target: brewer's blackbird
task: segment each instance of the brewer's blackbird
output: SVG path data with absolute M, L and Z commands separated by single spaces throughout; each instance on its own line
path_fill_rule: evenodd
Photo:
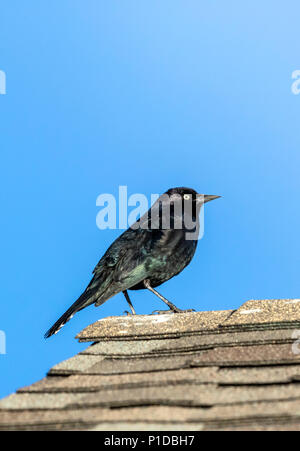
M 58 320 L 45 334 L 45 339 L 57 333 L 77 312 L 92 304 L 99 306 L 118 293 L 123 292 L 133 315 L 135 312 L 127 291 L 131 290 L 148 289 L 165 302 L 173 313 L 180 313 L 187 310 L 181 310 L 156 291 L 155 288 L 181 272 L 192 260 L 198 243 L 199 227 L 199 212 L 204 203 L 220 197 L 211 195 L 200 195 L 192 189 L 183 187 L 170 189 L 155 202 L 148 212 L 129 228 L 110 246 L 93 271 L 93 277 L 87 288 L 79 298 Z

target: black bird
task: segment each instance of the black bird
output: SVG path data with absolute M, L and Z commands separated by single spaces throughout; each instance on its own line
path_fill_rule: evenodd
M 76 302 L 71 306 L 45 334 L 45 339 L 57 333 L 77 312 L 92 304 L 99 306 L 118 293 L 123 292 L 133 315 L 135 311 L 126 290 L 148 289 L 165 302 L 174 313 L 184 312 L 158 293 L 154 288 L 160 285 L 178 274 L 191 262 L 197 247 L 200 224 L 199 219 L 199 212 L 204 203 L 216 199 L 221 196 L 205 195 L 200 195 L 192 189 L 182 187 L 170 189 L 156 201 L 151 209 L 112 243 L 93 271 L 94 276 L 86 289 Z

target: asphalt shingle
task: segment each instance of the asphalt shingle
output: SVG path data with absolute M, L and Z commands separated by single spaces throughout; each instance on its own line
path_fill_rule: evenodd
M 85 429 L 101 423 L 131 423 L 135 424 L 138 422 L 163 424 L 171 422 L 175 425 L 182 422 L 195 425 L 203 423 L 207 429 L 212 428 L 217 429 L 227 427 L 249 426 L 252 424 L 273 425 L 273 431 L 277 424 L 285 424 L 289 425 L 294 422 L 300 422 L 300 408 L 298 399 L 286 401 L 249 403 L 232 405 L 220 405 L 209 408 L 163 406 L 138 407 L 113 409 L 101 408 L 70 409 L 66 410 L 6 411 L 0 412 L 0 430 L 35 430 L 58 429 Z
M 203 353 L 198 357 L 196 357 L 192 360 L 191 365 L 200 366 L 205 366 L 209 365 L 216 366 L 249 366 L 293 364 L 300 364 L 300 354 L 295 354 L 291 344 L 266 345 L 247 346 L 225 347 L 211 350 Z
M 210 349 L 217 347 L 259 344 L 271 344 L 292 343 L 296 340 L 293 337 L 294 329 L 282 329 L 277 330 L 267 330 L 221 333 L 213 333 L 202 335 L 185 336 L 178 338 L 169 338 L 157 340 L 137 340 L 101 342 L 97 342 L 90 346 L 80 354 L 87 355 L 99 355 L 113 357 L 151 356 L 155 354 L 159 355 L 166 354 L 182 353 L 193 352 Z
M 300 299 L 296 299 L 292 300 L 288 299 L 282 299 L 280 300 L 251 300 L 245 303 L 236 311 L 222 323 L 221 327 L 226 329 L 250 329 L 267 328 L 269 329 L 289 327 L 300 327 Z
M 18 393 L 45 393 L 68 392 L 91 392 L 109 389 L 145 387 L 182 384 L 193 383 L 211 383 L 217 381 L 218 371 L 217 367 L 203 367 L 197 368 L 162 371 L 153 372 L 131 373 L 112 375 L 79 375 L 60 378 L 49 377 L 30 386 L 19 390 Z
M 182 384 L 194 383 L 195 384 L 203 384 L 214 383 L 220 385 L 236 386 L 237 385 L 261 385 L 284 384 L 292 382 L 296 382 L 300 380 L 300 365 L 291 365 L 287 366 L 267 367 L 240 367 L 230 368 L 206 367 L 197 367 L 186 369 L 153 372 L 135 373 L 128 373 L 117 375 L 78 375 L 66 377 L 48 377 L 32 385 L 18 390 L 18 393 L 48 393 L 71 392 L 91 392 L 110 389 L 132 388 Z
M 287 384 L 271 385 L 267 390 L 265 386 L 253 387 L 221 387 L 214 384 L 202 384 L 198 385 L 189 383 L 181 385 L 174 385 L 155 387 L 149 387 L 125 389 L 116 389 L 112 390 L 108 389 L 104 391 L 85 394 L 81 393 L 30 393 L 14 394 L 1 401 L 1 408 L 8 410 L 20 410 L 61 409 L 95 407 L 130 407 L 152 405 L 166 405 L 182 407 L 188 406 L 193 407 L 210 407 L 218 405 L 240 404 L 252 402 L 260 402 L 296 399 L 300 400 L 300 384 Z

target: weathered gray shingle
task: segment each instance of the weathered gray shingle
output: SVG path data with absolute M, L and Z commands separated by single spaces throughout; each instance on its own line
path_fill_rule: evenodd
M 49 377 L 30 386 L 19 390 L 18 393 L 45 393 L 68 392 L 91 392 L 109 389 L 147 387 L 159 387 L 163 385 L 171 385 L 193 383 L 216 383 L 218 376 L 218 367 L 201 367 L 199 368 L 192 368 L 188 370 L 184 369 L 163 371 L 134 373 L 128 373 L 113 375 L 79 375 L 62 378 Z
M 197 367 L 186 369 L 164 371 L 136 373 L 128 373 L 117 375 L 78 375 L 66 377 L 48 377 L 32 385 L 18 390 L 18 393 L 43 393 L 76 392 L 92 392 L 109 389 L 147 387 L 167 385 L 186 384 L 191 383 L 204 384 L 213 383 L 221 385 L 238 386 L 285 384 L 292 382 L 296 382 L 300 380 L 300 365 L 290 365 L 286 366 L 266 367 L 236 367 L 232 368 L 204 367 Z
M 213 384 L 199 384 L 190 383 L 179 385 L 162 385 L 158 388 L 154 387 L 108 389 L 87 394 L 79 393 L 25 393 L 13 394 L 1 402 L 2 409 L 11 410 L 25 410 L 56 409 L 98 407 L 128 407 L 152 405 L 168 405 L 182 407 L 188 406 L 195 407 L 207 407 L 220 405 L 239 404 L 254 402 L 258 402 L 288 400 L 292 398 L 300 400 L 300 385 L 296 383 L 273 385 L 267 389 L 263 386 L 241 387 L 220 386 Z
M 84 355 L 99 355 L 111 357 L 120 357 L 145 356 L 180 353 L 195 352 L 220 347 L 228 346 L 260 344 L 271 344 L 292 343 L 296 340 L 293 337 L 294 329 L 280 329 L 278 330 L 265 330 L 222 333 L 217 333 L 211 332 L 210 334 L 186 336 L 178 338 L 169 338 L 158 340 L 138 340 L 97 342 L 89 347 L 80 354 Z
M 234 427 L 255 424 L 268 425 L 273 424 L 273 429 L 279 424 L 288 426 L 294 422 L 300 422 L 300 409 L 298 399 L 287 401 L 250 403 L 231 405 L 220 405 L 209 408 L 162 406 L 139 407 L 114 409 L 100 408 L 49 410 L 4 411 L 0 412 L 0 429 L 4 430 L 33 429 L 85 429 L 101 423 L 136 423 L 142 420 L 146 423 L 154 423 L 163 424 L 172 422 L 175 426 L 179 423 L 196 424 L 204 424 L 207 429 L 211 428 Z
M 280 300 L 251 300 L 245 303 L 235 312 L 223 322 L 221 326 L 222 328 L 241 329 L 248 329 L 269 328 L 267 329 L 290 327 L 294 324 L 294 327 L 300 327 L 300 299 L 296 299 L 292 300 L 288 299 Z
M 291 344 L 270 345 L 241 346 L 217 348 L 203 353 L 199 357 L 195 356 L 190 365 L 201 366 L 211 365 L 214 366 L 258 366 L 290 364 L 300 364 L 300 356 L 293 353 Z

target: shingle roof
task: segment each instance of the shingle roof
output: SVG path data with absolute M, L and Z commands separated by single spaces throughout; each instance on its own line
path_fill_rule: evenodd
M 300 430 L 300 345 L 296 341 L 300 334 L 300 299 L 290 300 L 273 300 L 247 301 L 236 311 L 202 312 L 176 314 L 111 317 L 99 321 L 83 330 L 77 337 L 82 342 L 93 342 L 87 349 L 74 357 L 53 367 L 44 379 L 0 401 L 0 430 L 79 430 Z

